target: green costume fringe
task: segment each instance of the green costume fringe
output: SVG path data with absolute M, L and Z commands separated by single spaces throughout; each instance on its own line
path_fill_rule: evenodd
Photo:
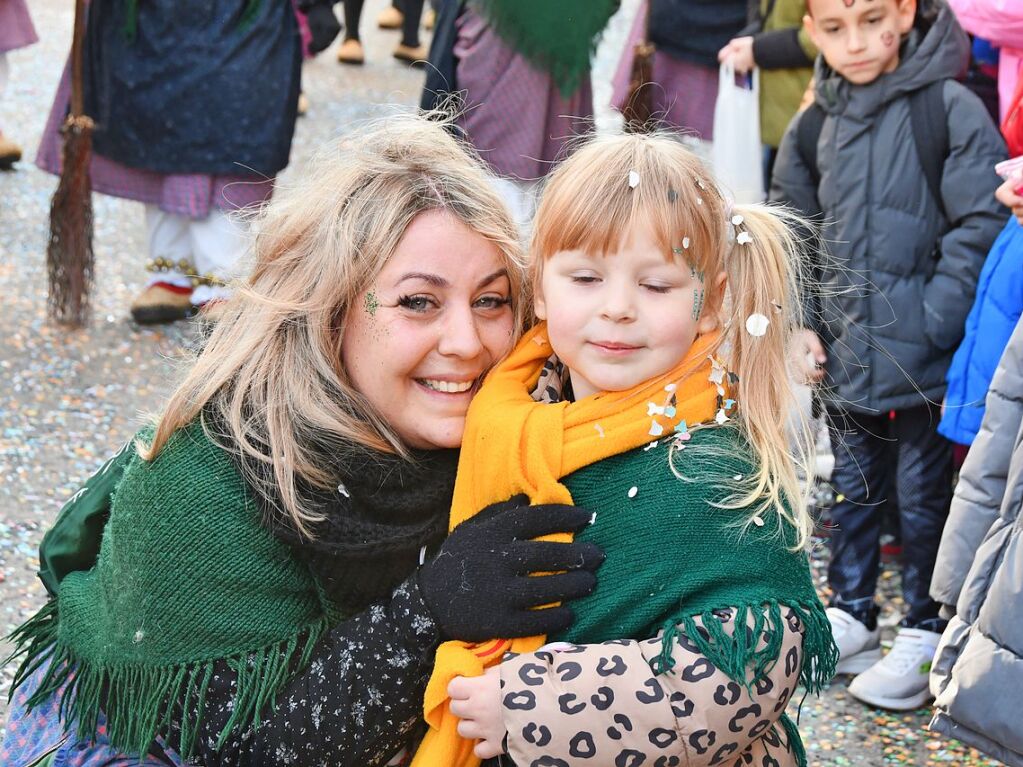
M 206 702 L 205 696 L 217 662 L 225 662 L 237 678 L 230 719 L 218 734 L 221 747 L 231 732 L 254 725 L 290 680 L 307 666 L 315 645 L 338 612 L 325 602 L 309 569 L 261 524 L 258 507 L 228 456 L 209 440 L 198 421 L 174 433 L 154 461 L 144 461 L 132 450 L 125 455 L 94 565 L 66 573 L 58 582 L 56 597 L 12 633 L 16 657 L 23 658 L 12 685 L 12 692 L 45 667 L 41 680 L 27 702 L 29 710 L 59 694 L 60 714 L 65 726 L 73 722 L 82 737 L 93 737 L 101 710 L 113 748 L 144 756 L 157 736 L 170 737 L 172 720 L 181 730 L 174 747 L 186 759 L 193 753 Z M 60 517 L 67 525 L 81 519 L 76 508 L 65 508 Z M 153 436 L 150 428 L 137 435 L 147 443 Z M 69 539 L 91 541 L 64 530 Z
M 781 724 L 786 734 L 791 751 L 796 760 L 798 767 L 807 767 L 807 758 L 805 748 L 802 742 L 797 726 L 785 712 L 780 718 Z
M 63 722 L 77 721 L 80 733 L 96 732 L 100 710 L 106 715 L 110 743 L 131 753 L 146 754 L 157 735 L 167 736 L 172 713 L 180 708 L 186 713 L 180 717 L 180 739 L 175 748 L 186 759 L 192 754 L 205 705 L 205 696 L 214 672 L 215 660 L 175 665 L 147 667 L 136 664 L 118 664 L 102 667 L 84 662 L 58 640 L 57 600 L 52 600 L 9 636 L 16 648 L 7 661 L 25 655 L 25 659 L 17 671 L 8 697 L 45 663 L 50 663 L 42 680 L 25 705 L 29 710 L 60 692 L 60 714 Z M 217 747 L 221 748 L 233 729 L 259 725 L 261 711 L 272 705 L 276 696 L 308 662 L 315 645 L 330 624 L 326 617 L 294 637 L 255 651 L 223 659 L 238 676 L 231 717 L 219 735 Z
M 679 636 L 680 628 L 710 662 L 748 690 L 768 675 L 779 660 L 783 637 L 781 607 L 776 601 L 764 605 L 743 605 L 737 608 L 735 626 L 746 626 L 751 609 L 755 616 L 752 631 L 736 631 L 730 636 L 725 631 L 722 621 L 709 610 L 699 615 L 703 623 L 702 630 L 691 615 L 666 620 L 663 625 L 662 650 L 653 663 L 655 674 L 667 674 L 674 666 L 672 649 Z M 790 606 L 804 626 L 803 659 L 799 682 L 810 693 L 818 694 L 834 676 L 839 654 L 825 612 L 819 603 L 805 606 L 797 605 Z M 756 644 L 762 635 L 766 641 L 765 646 L 757 650 Z
M 563 97 L 567 99 L 577 90 L 590 69 L 590 62 L 601 33 L 618 6 L 618 0 L 474 0 L 473 5 L 504 42 L 536 67 L 550 74 Z

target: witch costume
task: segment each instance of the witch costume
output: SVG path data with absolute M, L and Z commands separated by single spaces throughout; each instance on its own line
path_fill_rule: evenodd
M 165 322 L 189 316 L 201 305 L 230 296 L 225 283 L 236 275 L 237 262 L 246 252 L 245 229 L 227 217 L 228 213 L 264 202 L 272 192 L 273 179 L 288 163 L 300 87 L 301 39 L 290 0 L 229 0 L 222 2 L 151 0 L 140 3 L 91 0 L 84 48 L 85 110 L 96 123 L 91 178 L 95 191 L 145 203 L 151 280 L 131 309 L 138 322 Z M 60 129 L 68 108 L 69 75 L 64 71 L 37 156 L 37 165 L 53 174 L 60 172 Z

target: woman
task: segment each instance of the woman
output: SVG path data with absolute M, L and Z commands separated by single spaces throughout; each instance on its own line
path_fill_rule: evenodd
M 521 508 L 513 500 L 444 538 L 465 411 L 480 379 L 517 339 L 522 316 L 521 260 L 513 225 L 479 163 L 439 126 L 415 118 L 391 119 L 385 127 L 351 140 L 267 208 L 255 245 L 255 269 L 154 428 L 145 429 L 66 507 L 40 552 L 45 578 L 55 596 L 16 636 L 24 653 L 0 763 L 33 764 L 42 757 L 73 765 L 199 762 L 205 764 L 384 764 L 413 737 L 435 648 L 441 639 L 547 634 L 571 623 L 569 608 L 530 609 L 590 593 L 601 554 L 593 545 L 534 543 L 532 537 L 584 527 L 590 513 L 567 507 Z M 564 571 L 544 578 L 525 577 L 536 571 Z

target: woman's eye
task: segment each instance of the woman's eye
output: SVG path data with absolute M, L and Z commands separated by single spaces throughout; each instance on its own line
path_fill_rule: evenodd
M 423 313 L 437 306 L 436 301 L 425 295 L 412 295 L 410 296 L 401 296 L 398 300 L 398 305 L 413 312 Z
M 510 296 L 488 295 L 478 299 L 475 304 L 478 308 L 494 310 L 511 304 L 511 300 Z

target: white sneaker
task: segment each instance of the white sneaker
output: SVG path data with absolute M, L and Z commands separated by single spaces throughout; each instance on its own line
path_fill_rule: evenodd
M 831 625 L 834 638 L 840 655 L 835 674 L 858 674 L 866 670 L 882 659 L 879 626 L 872 631 L 846 611 L 833 607 L 827 608 L 826 613 Z
M 850 694 L 865 703 L 882 708 L 902 711 L 916 709 L 933 699 L 928 683 L 931 665 L 941 634 L 925 630 L 902 628 L 897 634 L 891 649 L 883 659 L 853 679 L 849 687 Z

